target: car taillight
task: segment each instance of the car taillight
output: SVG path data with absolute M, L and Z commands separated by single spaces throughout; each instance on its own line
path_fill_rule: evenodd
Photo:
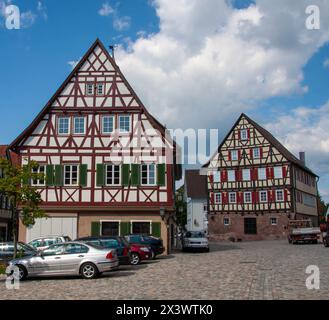
M 106 258 L 107 259 L 111 260 L 112 258 L 113 260 L 113 254 L 111 250 L 107 255 Z
M 123 252 L 123 256 L 127 256 L 129 253 L 129 251 L 127 247 L 124 247 Z

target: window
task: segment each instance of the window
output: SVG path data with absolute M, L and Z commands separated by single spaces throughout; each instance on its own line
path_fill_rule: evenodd
M 60 255 L 64 254 L 64 245 L 62 244 L 58 244 L 60 245 L 54 245 L 50 247 L 47 249 L 43 250 L 43 256 L 49 256 Z
M 312 207 L 316 207 L 316 198 L 313 196 L 309 195 L 305 193 L 302 193 L 302 202 L 305 206 Z
M 229 170 L 227 171 L 228 173 L 228 181 L 230 182 L 234 182 L 235 180 L 235 171 L 233 170 Z
M 106 165 L 106 185 L 120 185 L 120 166 L 118 165 Z
M 101 235 L 104 236 L 119 236 L 119 222 L 112 221 L 110 222 L 102 222 L 101 225 Z
M 257 234 L 257 222 L 256 218 L 245 218 L 244 221 L 244 230 L 245 234 Z
M 36 177 L 33 178 L 31 182 L 32 185 L 35 186 L 44 186 L 45 184 L 45 177 L 43 176 L 43 178 L 39 179 Z M 42 165 L 41 166 L 33 168 L 32 171 L 33 174 L 39 175 L 44 175 L 45 173 L 45 167 L 46 166 Z
M 135 234 L 151 234 L 151 230 L 150 222 L 132 222 L 132 233 Z
M 130 132 L 130 116 L 119 116 L 119 131 L 122 133 L 126 132 Z
M 283 174 L 282 167 L 280 166 L 276 166 L 278 167 L 274 167 L 274 178 L 279 179 L 283 178 Z
M 267 201 L 267 191 L 260 191 L 259 196 L 259 201 L 262 203 L 266 203 Z
M 242 173 L 243 175 L 243 181 L 250 181 L 251 179 L 250 173 L 250 169 L 243 169 Z
M 254 148 L 253 151 L 253 158 L 255 159 L 259 159 L 260 157 L 260 148 Z
M 251 203 L 252 201 L 252 196 L 251 192 L 244 192 L 244 202 L 247 203 Z
M 102 83 L 98 83 L 96 87 L 97 89 L 97 95 L 103 95 L 104 93 L 104 84 Z
M 283 202 L 284 200 L 284 191 L 282 190 L 276 190 L 276 201 L 279 202 Z
M 231 160 L 233 161 L 237 161 L 238 159 L 238 151 L 236 150 L 232 150 L 231 153 Z
M 272 226 L 276 226 L 277 224 L 277 218 L 270 218 L 270 221 Z
M 89 249 L 87 246 L 81 244 L 75 243 L 65 244 L 64 254 L 81 254 L 88 253 Z
M 230 224 L 230 219 L 228 218 L 224 218 L 223 221 L 224 226 L 229 226 Z
M 241 140 L 248 140 L 248 130 L 246 129 L 242 129 L 240 133 Z
M 68 117 L 62 117 L 58 118 L 58 134 L 69 134 L 70 120 Z
M 154 185 L 156 184 L 155 175 L 155 164 L 142 164 L 141 167 L 141 175 L 142 185 Z
M 258 179 L 261 180 L 265 180 L 267 179 L 266 172 L 266 168 L 259 168 L 258 171 Z
M 217 171 L 213 173 L 214 182 L 216 183 L 220 183 L 221 181 L 221 176 L 219 171 Z
M 74 134 L 84 134 L 85 132 L 85 118 L 83 117 L 74 117 Z
M 77 186 L 78 184 L 78 165 L 65 165 L 64 168 L 64 185 L 67 186 Z
M 234 192 L 230 192 L 229 195 L 229 203 L 236 203 L 236 193 Z
M 86 95 L 90 96 L 93 95 L 94 91 L 94 87 L 93 83 L 88 83 L 86 86 Z
M 113 132 L 114 130 L 114 117 L 112 116 L 104 116 L 102 119 L 102 130 L 104 134 L 108 134 Z
M 215 193 L 214 197 L 215 199 L 215 204 L 221 204 L 222 202 L 222 197 L 221 193 Z

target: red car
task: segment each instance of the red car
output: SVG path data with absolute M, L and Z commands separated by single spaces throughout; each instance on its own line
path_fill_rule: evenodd
M 152 258 L 152 249 L 148 246 L 143 245 L 139 244 L 130 244 L 130 250 L 131 264 L 133 265 L 137 265 L 143 260 L 148 260 Z

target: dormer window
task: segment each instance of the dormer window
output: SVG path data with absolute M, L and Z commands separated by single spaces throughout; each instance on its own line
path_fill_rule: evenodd
M 87 83 L 86 88 L 86 95 L 90 96 L 94 94 L 94 87 L 93 83 Z
M 246 141 L 244 140 L 248 140 L 248 130 L 246 129 L 242 129 L 240 132 L 240 136 L 241 140 Z
M 96 87 L 97 91 L 97 95 L 104 95 L 104 84 L 102 83 L 98 83 Z

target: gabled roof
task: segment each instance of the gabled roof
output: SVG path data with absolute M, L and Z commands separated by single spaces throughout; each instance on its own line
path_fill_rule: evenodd
M 14 153 L 9 151 L 8 147 L 10 146 L 6 145 L 0 145 L 0 158 L 6 158 L 11 161 L 12 164 L 15 165 L 19 165 L 19 157 L 18 155 Z
M 63 83 L 51 98 L 41 111 L 27 128 L 9 145 L 9 149 L 14 151 L 25 137 L 31 134 L 43 118 L 49 111 L 57 97 L 71 80 L 75 76 L 76 72 L 80 69 L 87 60 L 89 56 L 98 45 L 104 52 L 107 58 L 111 63 L 122 79 L 123 81 L 147 116 L 152 125 L 164 135 L 165 133 L 165 127 L 153 116 L 148 112 L 144 105 L 141 101 L 124 76 L 115 61 L 111 56 L 102 43 L 98 38 L 96 40 L 72 71 Z M 176 147 L 175 141 L 171 140 L 170 142 Z
M 186 170 L 185 173 L 185 185 L 187 196 L 187 197 L 192 198 L 207 198 L 207 177 L 206 175 L 202 175 L 200 174 L 200 170 Z
M 253 125 L 255 129 L 259 131 L 260 134 L 273 146 L 289 161 L 291 162 L 300 168 L 315 176 L 317 176 L 314 172 L 305 165 L 304 162 L 299 159 L 295 156 L 281 143 L 268 131 L 253 120 L 249 117 L 246 114 L 242 113 L 231 129 L 223 140 L 221 144 L 219 146 L 216 153 L 220 150 L 223 145 L 234 129 L 238 124 L 242 118 L 245 118 L 249 123 Z M 207 167 L 210 163 L 210 159 L 203 167 Z

